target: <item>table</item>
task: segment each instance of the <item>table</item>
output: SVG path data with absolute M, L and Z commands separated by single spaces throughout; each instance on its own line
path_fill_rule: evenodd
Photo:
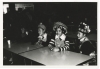
M 73 52 L 69 51 L 61 52 L 56 52 L 50 51 L 48 47 L 43 47 L 45 48 L 42 48 L 35 50 L 20 54 L 22 56 L 35 61 L 45 65 L 63 65 L 70 66 L 74 66 L 81 63 L 90 59 L 92 59 L 92 57 L 78 53 Z
M 6 43 L 3 44 L 3 48 L 14 53 L 18 54 L 22 53 L 36 49 L 43 47 L 44 46 L 35 45 L 31 45 L 31 43 L 29 42 L 27 43 L 13 43 L 11 44 L 11 48 L 8 48 L 8 44 Z

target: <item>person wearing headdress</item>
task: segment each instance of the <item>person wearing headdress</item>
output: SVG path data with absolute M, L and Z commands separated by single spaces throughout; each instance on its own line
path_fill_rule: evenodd
M 40 23 L 38 26 L 38 34 L 39 34 L 37 43 L 36 44 L 42 45 L 46 45 L 45 44 L 47 41 L 47 37 L 46 28 L 44 24 Z
M 48 45 L 48 47 L 49 47 L 51 51 L 56 51 L 54 52 L 61 51 L 65 51 L 69 49 L 69 41 L 66 40 L 67 28 L 67 26 L 61 22 L 55 22 L 53 27 L 54 35 L 52 35 L 52 37 Z
M 79 25 L 78 32 L 77 36 L 80 42 L 78 49 L 79 49 L 79 52 L 83 54 L 92 56 L 95 52 L 95 47 L 92 43 L 87 36 L 88 33 L 89 35 L 90 31 L 91 33 L 90 26 L 84 22 L 81 22 Z

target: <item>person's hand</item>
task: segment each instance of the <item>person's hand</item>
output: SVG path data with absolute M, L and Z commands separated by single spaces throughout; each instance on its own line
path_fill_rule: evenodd
M 36 42 L 36 44 L 38 47 L 42 47 L 43 46 L 41 42 L 42 41 L 38 42 L 40 41 Z
M 58 49 L 60 48 L 57 47 L 53 48 L 54 53 L 55 52 L 58 52 L 60 50 Z
M 95 55 L 95 52 L 93 52 L 89 54 L 91 55 L 89 56 L 95 57 L 96 53 Z
M 42 36 L 39 36 L 38 39 L 41 40 L 42 40 Z
M 36 44 L 42 44 L 42 41 L 40 40 L 39 39 L 37 43 L 36 41 Z
M 39 42 L 36 42 L 36 45 L 39 45 Z
M 52 48 L 52 45 L 50 44 L 47 46 L 50 48 Z

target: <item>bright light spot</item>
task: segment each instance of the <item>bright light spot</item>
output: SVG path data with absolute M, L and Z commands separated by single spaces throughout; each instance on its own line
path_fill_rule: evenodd
M 18 11 L 18 8 L 22 8 L 23 11 L 26 7 L 33 7 L 34 10 L 34 5 L 32 4 L 15 4 L 15 10 Z
M 7 4 L 3 4 L 3 11 L 5 15 L 7 12 L 7 8 L 9 8 L 9 5 Z
M 8 44 L 8 48 L 11 48 L 11 41 L 9 40 L 7 40 Z
M 26 35 L 28 35 L 28 32 L 26 30 Z

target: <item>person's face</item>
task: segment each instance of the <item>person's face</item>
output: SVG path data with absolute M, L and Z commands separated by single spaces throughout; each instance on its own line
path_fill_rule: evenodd
M 40 28 L 38 30 L 38 34 L 41 35 L 44 33 L 44 30 Z
M 59 28 L 57 28 L 56 33 L 57 35 L 61 36 L 62 34 L 62 30 Z
M 78 32 L 77 37 L 78 35 L 78 39 L 82 39 L 85 35 L 81 32 Z

